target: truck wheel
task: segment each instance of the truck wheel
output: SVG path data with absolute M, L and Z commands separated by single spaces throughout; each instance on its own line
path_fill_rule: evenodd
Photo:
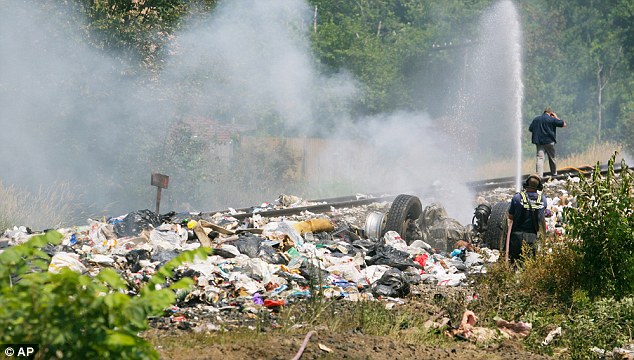
M 484 242 L 490 249 L 505 250 L 507 232 L 508 230 L 508 225 L 507 221 L 508 217 L 508 210 L 510 206 L 510 202 L 498 202 L 493 205 L 491 209 L 491 213 L 488 221 L 487 228 L 484 234 Z
M 417 222 L 422 213 L 422 206 L 419 197 L 404 194 L 400 194 L 393 201 L 387 215 L 384 230 L 382 235 L 389 231 L 396 231 L 408 244 L 415 239 L 407 239 L 407 230 L 411 222 Z

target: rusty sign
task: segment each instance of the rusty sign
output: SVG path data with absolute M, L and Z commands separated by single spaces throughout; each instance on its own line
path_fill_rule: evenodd
M 169 176 L 163 174 L 157 173 L 152 173 L 151 176 L 151 184 L 152 186 L 156 186 L 160 188 L 167 189 L 168 187 L 169 180 Z
M 163 188 L 167 189 L 169 181 L 169 176 L 163 174 L 157 173 L 151 173 L 151 185 L 157 187 L 156 204 L 156 214 L 160 214 L 161 191 Z

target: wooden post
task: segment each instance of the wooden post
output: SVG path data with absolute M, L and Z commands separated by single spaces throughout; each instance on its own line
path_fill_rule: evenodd
M 156 204 L 156 211 L 154 211 L 158 214 L 160 214 L 160 207 L 161 195 L 162 189 L 161 187 L 157 187 Z

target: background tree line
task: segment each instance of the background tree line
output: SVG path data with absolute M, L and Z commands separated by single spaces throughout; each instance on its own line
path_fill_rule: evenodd
M 525 119 L 527 123 L 545 104 L 549 104 L 573 123 L 561 146 L 563 152 L 580 151 L 593 142 L 609 140 L 621 142 L 631 150 L 631 139 L 634 135 L 634 29 L 634 4 L 627 0 L 593 1 L 584 0 L 562 1 L 532 0 L 518 3 L 524 35 Z M 375 0 L 311 0 L 310 4 L 314 11 L 311 32 L 312 45 L 316 57 L 324 72 L 351 71 L 361 83 L 363 95 L 355 104 L 355 114 L 366 115 L 398 109 L 426 110 L 433 115 L 439 114 L 446 104 L 437 102 L 447 80 L 437 76 L 437 70 L 456 65 L 461 59 L 440 51 L 433 51 L 434 44 L 457 43 L 474 40 L 479 16 L 495 2 L 488 0 L 457 1 Z M 199 15 L 214 11 L 218 1 L 210 0 L 89 0 L 72 0 L 64 3 L 86 20 L 84 29 L 93 46 L 115 52 L 138 67 L 135 71 L 152 71 L 160 68 L 166 43 L 174 32 Z

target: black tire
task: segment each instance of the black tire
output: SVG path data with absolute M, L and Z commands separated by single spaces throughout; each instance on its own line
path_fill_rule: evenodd
M 387 215 L 384 229 L 382 235 L 389 231 L 396 231 L 409 244 L 413 239 L 407 239 L 407 230 L 409 221 L 418 221 L 418 220 L 422 213 L 422 207 L 420 199 L 415 196 L 403 194 L 399 194 L 393 201 Z
M 508 225 L 507 221 L 508 217 L 508 211 L 510 206 L 510 202 L 499 202 L 492 205 L 491 212 L 487 225 L 487 229 L 484 234 L 484 242 L 490 249 L 494 249 L 502 251 L 505 250 L 507 232 L 508 230 Z

